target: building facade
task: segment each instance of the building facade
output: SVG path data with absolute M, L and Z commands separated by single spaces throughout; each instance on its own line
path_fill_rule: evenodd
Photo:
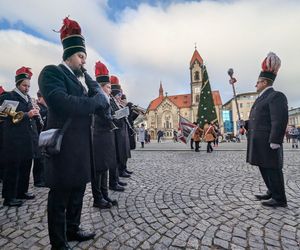
M 236 135 L 238 131 L 238 119 L 239 121 L 238 113 L 234 97 L 227 102 L 223 105 L 222 110 L 222 122 L 223 126 L 221 129 L 222 133 L 232 133 Z M 253 105 L 255 101 L 258 96 L 258 92 L 248 92 L 246 93 L 237 94 L 237 96 L 236 96 L 241 119 L 244 120 L 248 120 L 252 105 Z
M 288 111 L 289 115 L 289 123 L 287 124 L 291 125 L 294 125 L 296 127 L 300 127 L 300 107 L 296 108 L 292 108 Z
M 179 115 L 180 115 L 192 122 L 197 120 L 198 107 L 200 98 L 201 88 L 203 83 L 202 78 L 202 72 L 201 65 L 203 64 L 203 60 L 200 55 L 196 48 L 190 62 L 190 84 L 191 94 L 183 94 L 170 96 L 164 95 L 162 83 L 160 83 L 159 92 L 159 96 L 155 99 L 151 101 L 147 109 L 146 116 L 146 120 L 147 128 L 150 134 L 152 139 L 157 138 L 157 132 L 160 130 L 164 131 L 164 135 L 166 139 L 171 139 L 173 136 L 173 130 L 178 131 Z M 220 122 L 221 114 L 222 103 L 219 91 L 212 91 L 212 93 L 216 110 L 218 119 Z

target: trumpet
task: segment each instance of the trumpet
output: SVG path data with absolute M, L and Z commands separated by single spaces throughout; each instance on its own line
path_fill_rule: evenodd
M 145 115 L 146 112 L 144 108 L 140 107 L 137 105 L 132 105 L 132 111 L 140 115 Z
M 12 110 L 12 108 L 8 108 L 8 107 L 4 109 L 5 110 L 0 111 L 0 117 L 5 117 L 10 116 L 12 118 L 12 122 L 15 124 L 19 123 L 23 118 L 24 117 L 24 113 L 21 111 L 17 112 Z

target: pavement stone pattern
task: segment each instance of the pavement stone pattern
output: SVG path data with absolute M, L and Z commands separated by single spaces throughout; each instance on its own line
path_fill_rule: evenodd
M 199 153 L 191 151 L 132 151 L 132 157 L 128 163 L 129 169 L 135 171 L 130 179 L 122 179 L 128 183 L 125 193 L 111 192 L 111 197 L 118 199 L 119 206 L 111 209 L 101 210 L 92 206 L 93 202 L 90 185 L 87 186 L 82 214 L 81 227 L 88 230 L 92 230 L 97 233 L 94 240 L 83 242 L 69 242 L 73 249 L 120 249 L 124 250 L 137 249 L 231 249 L 235 250 L 244 249 L 270 250 L 285 249 L 300 249 L 300 151 L 285 151 L 285 164 L 284 169 L 288 208 L 268 208 L 261 206 L 260 201 L 255 200 L 253 194 L 266 191 L 257 167 L 245 163 L 245 151 L 215 151 L 209 155 L 203 151 Z M 47 226 L 47 216 L 46 209 L 48 188 L 34 188 L 31 183 L 30 189 L 37 195 L 36 199 L 27 201 L 21 208 L 11 208 L 0 206 L 0 249 L 50 249 Z

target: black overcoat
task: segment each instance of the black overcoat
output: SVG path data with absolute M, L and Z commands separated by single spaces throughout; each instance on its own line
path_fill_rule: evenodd
M 283 150 L 282 145 L 288 120 L 288 111 L 287 98 L 283 93 L 276 91 L 272 88 L 265 91 L 254 103 L 251 110 L 248 123 L 248 132 L 247 136 L 248 140 L 247 155 L 247 161 L 251 164 L 266 168 L 282 168 L 283 164 Z M 278 149 L 270 149 L 270 143 L 280 144 L 282 146 Z
M 47 129 L 54 128 L 62 128 L 69 116 L 72 120 L 64 135 L 60 154 L 45 159 L 45 173 L 46 183 L 48 187 L 53 188 L 67 189 L 81 187 L 90 181 L 91 168 L 90 155 L 90 114 L 95 112 L 96 105 L 93 99 L 88 97 L 86 92 L 80 81 L 63 65 L 56 66 L 54 65 L 48 65 L 40 73 L 38 81 L 40 90 L 48 106 L 48 112 Z
M 32 105 L 14 91 L 12 91 L 0 96 L 0 104 L 2 104 L 4 100 L 9 100 L 18 101 L 19 103 L 16 110 L 17 112 L 21 111 L 24 112 L 24 117 L 19 123 L 13 124 L 11 117 L 7 117 L 4 122 L 3 127 L 2 155 L 4 162 L 12 159 L 23 161 L 37 157 L 38 153 L 38 135 L 36 123 L 36 119 L 29 118 L 28 113 L 31 109 Z
M 94 120 L 92 128 L 92 132 L 93 160 L 94 172 L 99 173 L 104 172 L 111 168 L 115 167 L 117 163 L 116 155 L 115 134 L 111 129 L 106 118 L 104 112 L 99 112 L 94 116 Z

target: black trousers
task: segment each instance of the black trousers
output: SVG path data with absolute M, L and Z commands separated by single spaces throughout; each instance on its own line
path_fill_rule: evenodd
M 80 221 L 84 194 L 86 185 L 82 186 L 83 187 L 65 190 L 57 189 L 50 189 L 48 196 L 48 207 L 47 205 L 48 213 L 48 227 L 50 242 L 53 247 L 58 247 L 63 246 L 67 243 L 66 232 L 75 232 L 79 230 Z
M 119 169 L 118 165 L 120 164 L 117 163 L 112 165 L 111 165 L 109 169 L 109 185 L 110 187 L 114 187 L 114 186 L 118 185 L 119 179 Z
M 273 199 L 280 202 L 286 202 L 285 188 L 284 183 L 284 178 L 282 170 L 282 168 L 275 168 L 277 169 L 271 168 L 267 168 L 259 167 L 260 172 L 262 176 L 267 188 L 268 188 L 268 193 L 270 193 L 271 194 Z
M 29 183 L 31 167 L 32 163 L 32 159 L 28 159 L 24 160 L 10 161 L 5 162 L 4 166 L 3 178 L 3 182 L 2 197 L 5 199 L 11 199 L 19 197 L 23 195 L 28 192 Z
M 100 202 L 101 199 L 106 199 L 108 196 L 108 171 L 104 171 L 100 172 L 96 172 L 96 174 L 92 176 L 92 182 L 91 182 L 93 198 L 94 198 L 94 202 Z
M 196 152 L 199 151 L 199 145 L 200 141 L 195 141 L 195 150 Z
M 207 142 L 207 152 L 212 152 L 213 150 L 213 149 L 211 145 L 212 142 Z
M 39 157 L 34 159 L 33 172 L 33 176 L 34 184 L 43 183 L 45 182 L 44 175 L 44 159 L 43 157 Z
M 190 141 L 190 145 L 191 149 L 194 149 L 193 145 L 194 141 L 192 138 Z

